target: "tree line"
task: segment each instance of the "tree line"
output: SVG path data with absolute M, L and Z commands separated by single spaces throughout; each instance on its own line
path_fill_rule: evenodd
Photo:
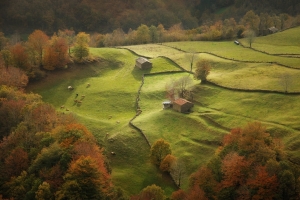
M 4 32 L 11 34 L 16 31 L 29 33 L 36 29 L 44 30 L 48 34 L 71 27 L 80 32 L 91 32 L 108 33 L 120 28 L 127 32 L 131 29 L 137 29 L 140 24 L 144 24 L 150 27 L 152 25 L 157 26 L 162 23 L 167 29 L 180 22 L 185 30 L 196 28 L 198 25 L 221 20 L 233 18 L 237 21 L 248 11 L 252 9 L 257 13 L 267 13 L 270 15 L 278 15 L 282 12 L 292 16 L 299 14 L 300 4 L 297 0 L 266 0 L 262 1 L 258 0 L 191 0 L 142 0 L 138 1 L 128 0 L 113 0 L 109 1 L 101 0 L 96 1 L 86 0 L 71 0 L 67 1 L 61 0 L 25 0 L 21 1 L 15 0 L 2 0 L 0 3 L 0 24 Z
M 74 30 L 65 29 L 56 31 L 51 37 L 41 30 L 35 30 L 25 39 L 21 39 L 20 34 L 16 33 L 7 38 L 3 32 L 0 32 L 0 47 L 1 53 L 0 60 L 0 64 L 7 69 L 11 66 L 10 70 L 1 78 L 12 82 L 13 79 L 20 80 L 15 84 L 19 87 L 25 86 L 28 80 L 39 80 L 45 76 L 45 71 L 66 68 L 69 63 L 76 62 L 84 62 L 85 58 L 91 59 L 89 52 L 89 47 L 105 47 L 167 42 L 178 41 L 186 41 L 207 40 L 211 41 L 228 40 L 238 38 L 246 37 L 250 39 L 257 35 L 265 35 L 270 27 L 276 27 L 281 30 L 300 25 L 300 15 L 295 17 L 286 14 L 272 15 L 265 13 L 256 14 L 254 11 L 250 10 L 238 22 L 233 18 L 222 20 L 208 22 L 196 28 L 185 30 L 182 23 L 176 24 L 167 29 L 161 24 L 157 26 L 151 25 L 150 27 L 145 24 L 138 26 L 136 30 L 130 28 L 127 33 L 123 29 L 118 28 L 107 34 L 95 33 L 88 34 L 84 32 L 80 32 L 76 34 Z M 19 77 L 18 79 L 11 77 Z M 250 41 L 250 47 L 252 42 Z
M 81 32 L 75 35 L 74 31 L 70 30 L 59 31 L 50 37 L 44 32 L 40 30 L 36 30 L 29 35 L 27 41 L 21 41 L 19 35 L 15 35 L 10 38 L 6 38 L 4 34 L 0 32 L 0 73 L 1 71 L 0 83 L 21 88 L 24 88 L 27 84 L 29 80 L 39 80 L 43 78 L 47 71 L 67 68 L 69 63 L 78 62 L 84 62 L 84 59 L 89 57 L 89 47 L 90 37 L 87 33 Z
M 169 28 L 167 28 L 162 24 L 156 25 L 150 25 L 142 24 L 135 29 L 136 30 L 130 28 L 126 33 L 123 28 L 118 28 L 109 33 L 105 34 L 95 33 L 91 34 L 91 46 L 98 47 L 103 47 L 118 46 L 151 43 L 157 43 L 179 41 L 215 41 L 226 40 L 247 37 L 247 32 L 253 31 L 256 36 L 269 34 L 269 28 L 276 27 L 279 31 L 300 25 L 300 15 L 294 17 L 287 14 L 271 15 L 264 13 L 257 14 L 252 10 L 250 10 L 238 20 L 231 18 L 227 18 L 223 20 L 207 21 L 200 26 L 190 29 L 185 29 L 182 23 L 175 24 Z

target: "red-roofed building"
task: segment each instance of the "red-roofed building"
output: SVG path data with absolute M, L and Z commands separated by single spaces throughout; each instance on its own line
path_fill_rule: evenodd
M 184 113 L 189 112 L 191 108 L 192 108 L 194 104 L 191 102 L 187 100 L 182 98 L 179 98 L 174 101 L 173 102 L 173 109 L 179 112 Z

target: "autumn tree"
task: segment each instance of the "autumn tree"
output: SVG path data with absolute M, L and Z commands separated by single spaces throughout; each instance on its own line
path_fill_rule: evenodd
M 206 197 L 212 199 L 214 198 L 216 194 L 215 194 L 220 184 L 215 180 L 214 174 L 212 170 L 210 168 L 206 167 L 201 167 L 194 173 L 190 176 L 190 183 L 191 187 L 187 193 L 187 196 L 192 196 L 192 198 L 195 194 L 193 193 L 196 192 L 204 193 Z
M 150 152 L 150 156 L 151 162 L 157 166 L 160 166 L 161 163 L 165 157 L 169 154 L 171 154 L 170 144 L 164 140 L 162 139 L 158 139 L 160 140 L 155 141 L 153 145 L 151 147 Z
M 28 44 L 31 50 L 32 56 L 35 57 L 36 64 L 40 67 L 42 67 L 43 62 L 43 51 L 45 46 L 46 46 L 49 39 L 49 38 L 43 31 L 39 30 L 35 30 L 34 32 L 29 35 L 28 40 Z
M 50 40 L 49 43 L 45 49 L 44 57 L 43 58 L 44 68 L 50 70 L 52 70 L 65 67 L 69 60 L 68 55 L 68 47 L 67 42 L 64 38 L 53 35 Z
M 149 27 L 147 25 L 144 24 L 140 25 L 137 29 L 137 33 L 136 38 L 137 36 L 137 41 L 141 44 L 145 44 L 150 42 L 150 34 Z
M 58 33 L 58 37 L 61 37 L 66 39 L 68 46 L 68 53 L 70 57 L 71 55 L 71 47 L 73 44 L 75 40 L 75 32 L 74 30 L 64 29 L 66 30 L 61 31 L 63 30 L 59 30 Z
M 278 190 L 279 183 L 278 182 L 276 175 L 274 175 L 270 176 L 267 171 L 266 168 L 267 167 L 258 166 L 256 170 L 256 174 L 255 178 L 250 178 L 248 179 L 246 184 L 256 191 L 254 195 L 253 194 L 253 199 L 267 199 L 271 200 L 274 199 L 275 195 L 274 191 Z
M 102 189 L 102 185 L 101 174 L 95 162 L 92 158 L 88 156 L 88 157 L 83 156 L 78 159 L 73 161 L 72 161 L 66 175 L 64 176 L 65 182 L 62 186 L 60 190 L 56 194 L 56 199 L 103 199 L 107 196 Z
M 35 199 L 38 200 L 49 200 L 53 199 L 53 194 L 52 196 L 51 189 L 49 183 L 45 182 L 43 182 L 43 183 L 39 185 L 38 189 L 35 193 Z
M 172 168 L 172 165 L 175 164 L 176 160 L 176 157 L 172 155 L 168 154 L 162 161 L 159 168 L 160 168 L 161 171 L 166 172 L 170 172 Z
M 249 123 L 249 124 L 242 128 L 236 128 L 231 130 L 230 134 L 224 136 L 222 144 L 217 151 L 217 155 L 209 162 L 207 166 L 201 168 L 191 176 L 190 181 L 191 187 L 187 193 L 187 197 L 192 194 L 194 190 L 204 191 L 205 197 L 211 199 L 273 199 L 275 198 L 286 199 L 297 196 L 297 180 L 300 176 L 296 174 L 300 167 L 291 169 L 291 163 L 287 161 L 282 151 L 282 146 L 278 143 L 277 139 L 272 138 L 266 131 L 265 127 L 260 122 Z
M 0 32 L 0 51 L 2 51 L 7 44 L 8 42 L 8 38 L 6 38 L 3 32 Z
M 252 30 L 256 33 L 258 33 L 259 28 L 260 20 L 259 16 L 255 14 L 253 10 L 248 11 L 246 14 L 245 14 L 241 20 L 241 23 L 246 27 L 247 27 Z
M 206 83 L 207 79 L 207 77 L 209 74 L 211 69 L 211 65 L 209 61 L 204 59 L 201 60 L 196 63 L 196 68 L 194 76 L 196 79 L 201 80 L 201 83 Z
M 83 33 L 85 32 L 81 32 L 76 35 L 76 41 L 73 49 L 73 53 L 76 59 L 80 60 L 78 61 L 81 62 L 85 57 L 89 56 L 89 44 L 90 38 L 89 34 Z
M 10 177 L 13 176 L 17 176 L 24 170 L 26 170 L 29 164 L 29 160 L 27 152 L 22 149 L 23 148 L 18 147 L 17 148 L 13 150 L 9 156 L 5 159 L 5 164 L 4 166 L 6 170 L 6 175 Z
M 229 18 L 231 19 L 226 19 L 223 21 L 222 32 L 222 37 L 225 39 L 229 39 L 234 38 L 237 34 L 237 24 L 234 18 Z
M 0 138 L 2 138 L 10 133 L 10 131 L 12 128 L 16 128 L 23 118 L 21 114 L 22 112 L 22 110 L 26 104 L 27 103 L 23 100 L 21 100 L 15 99 L 17 100 L 11 99 L 2 99 L 0 102 L 1 102 L 0 107 Z
M 27 75 L 26 76 L 26 72 L 19 68 L 13 67 L 8 68 L 8 69 L 0 67 L 0 75 L 1 73 L 0 80 L 0 85 L 4 85 L 11 86 L 19 88 L 25 88 L 27 85 L 29 81 L 29 79 Z
M 171 195 L 170 199 L 173 200 L 182 200 L 186 199 L 186 194 L 184 190 L 180 189 L 178 190 L 173 192 Z
M 9 181 L 5 183 L 4 187 L 6 188 L 5 194 L 8 196 L 13 198 L 14 199 L 25 199 L 26 193 L 28 188 L 26 186 L 26 180 L 28 176 L 28 174 L 26 171 L 22 171 L 22 172 L 19 176 L 15 177 L 12 177 Z
M 103 42 L 105 46 L 116 46 L 123 45 L 125 42 L 125 34 L 123 30 L 119 28 L 115 30 L 110 34 L 106 34 L 105 37 L 105 38 Z
M 158 37 L 158 42 L 160 43 L 164 42 L 164 36 L 166 31 L 163 25 L 161 24 L 160 23 L 157 27 Z
M 150 186 L 148 186 L 142 190 L 140 194 L 139 195 L 140 199 L 147 200 L 153 200 L 151 199 L 160 200 L 165 200 L 166 198 L 164 194 L 164 191 L 158 186 L 154 184 Z
M 30 69 L 30 65 L 28 61 L 28 54 L 25 47 L 20 43 L 18 43 L 16 44 L 10 48 L 11 53 L 12 57 L 12 61 L 13 65 L 14 66 L 18 68 L 23 69 L 25 71 L 29 71 Z
M 10 65 L 12 64 L 12 56 L 10 51 L 8 50 L 2 50 L 0 51 L 2 59 L 4 62 L 4 64 L 6 68 L 7 70 L 9 66 Z

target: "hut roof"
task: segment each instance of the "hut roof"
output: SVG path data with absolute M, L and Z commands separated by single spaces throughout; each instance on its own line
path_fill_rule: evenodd
M 177 99 L 173 102 L 179 105 L 183 105 L 187 103 L 191 103 L 191 104 L 193 103 L 187 100 L 182 98 L 179 98 Z
M 273 26 L 274 27 L 271 27 L 268 29 L 274 33 L 278 31 L 278 29 L 277 28 Z
M 146 62 L 152 63 L 149 61 L 149 60 L 143 57 L 139 57 L 136 61 L 142 64 Z

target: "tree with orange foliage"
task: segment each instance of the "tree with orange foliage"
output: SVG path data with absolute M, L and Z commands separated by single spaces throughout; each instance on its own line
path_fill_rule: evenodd
M 45 167 L 40 170 L 39 173 L 39 177 L 40 177 L 49 184 L 52 189 L 54 190 L 58 190 L 59 188 L 64 182 L 63 178 L 64 172 L 61 168 L 60 164 L 57 164 L 55 165 L 49 169 Z
M 65 67 L 69 60 L 68 57 L 68 52 L 67 54 L 68 48 L 67 41 L 63 38 L 62 37 L 58 37 L 55 35 L 53 35 L 49 43 L 50 43 L 45 49 L 45 51 L 43 59 L 44 68 L 49 70 L 53 70 L 58 68 L 62 68 Z
M 204 191 L 196 185 L 192 187 L 188 194 L 187 196 L 186 194 L 185 200 L 197 200 L 195 199 L 204 200 L 208 200 L 208 199 L 205 195 Z
M 89 156 L 86 157 L 82 155 L 79 159 L 72 161 L 66 175 L 64 176 L 65 182 L 62 186 L 60 190 L 56 194 L 56 199 L 60 200 L 65 199 L 105 199 L 108 195 L 104 189 L 106 186 L 102 184 L 108 180 L 103 180 L 102 173 L 99 169 L 94 159 Z
M 172 165 L 173 165 L 176 160 L 176 157 L 170 154 L 168 154 L 163 160 L 160 165 L 160 167 L 159 167 L 161 171 L 166 172 L 170 172 L 171 170 Z
M 172 193 L 170 199 L 173 200 L 182 200 L 186 199 L 186 195 L 185 191 L 184 191 L 181 189 L 178 190 Z
M 169 154 L 171 154 L 170 144 L 164 140 L 162 139 L 158 139 L 158 140 L 154 142 L 155 143 L 151 146 L 150 153 L 150 158 L 152 163 L 158 166 L 160 166 L 161 163 L 165 157 Z
M 278 190 L 279 183 L 278 182 L 276 175 L 270 176 L 266 170 L 266 167 L 260 166 L 258 166 L 255 171 L 256 171 L 256 175 L 251 177 L 247 180 L 247 185 L 251 187 L 253 191 L 256 191 L 252 198 L 252 199 L 256 200 L 257 199 L 272 200 L 275 196 L 275 195 L 274 191 Z
M 6 157 L 4 164 L 5 162 L 4 168 L 5 166 L 6 175 L 9 177 L 13 176 L 17 176 L 24 170 L 26 170 L 29 164 L 29 160 L 27 152 L 22 149 L 23 148 L 18 147 L 17 148 L 13 150 L 7 158 Z
M 25 88 L 27 85 L 29 81 L 28 77 L 25 72 L 22 69 L 14 67 L 6 68 L 0 67 L 0 75 L 1 73 L 0 80 L 0 85 L 4 85 L 11 86 L 19 88 Z
M 221 183 L 221 187 L 223 188 L 230 187 L 236 187 L 240 185 L 244 185 L 249 175 L 250 165 L 251 163 L 244 158 L 246 157 L 240 156 L 236 153 L 231 153 L 227 155 L 226 155 L 224 159 L 223 160 L 222 167 L 222 171 L 224 175 L 224 177 Z
M 219 183 L 215 180 L 213 172 L 210 168 L 206 167 L 201 167 L 197 172 L 193 173 L 190 177 L 190 182 L 191 188 L 188 190 L 191 191 L 191 192 L 196 189 L 197 190 L 200 188 L 206 194 L 204 195 L 210 199 L 212 199 L 214 198 L 216 194 L 214 193 L 216 192 L 219 185 Z M 188 192 L 187 195 L 188 197 L 190 192 Z
M 31 52 L 35 58 L 36 64 L 40 67 L 42 67 L 43 53 L 44 49 L 48 42 L 49 38 L 43 31 L 39 30 L 35 30 L 34 32 L 29 35 L 28 40 L 28 44 L 31 50 Z
M 201 80 L 201 84 L 206 83 L 207 79 L 207 77 L 209 74 L 211 69 L 211 65 L 209 61 L 204 59 L 201 60 L 196 63 L 196 68 L 194 76 L 197 80 Z
M 92 134 L 88 131 L 86 127 L 81 124 L 75 123 L 71 124 L 68 124 L 64 126 L 57 129 L 55 135 L 57 135 L 58 141 L 60 144 L 62 146 L 67 148 L 68 147 L 71 145 L 74 145 L 76 142 L 81 141 L 95 141 L 95 139 Z
M 21 43 L 18 43 L 16 44 L 10 48 L 11 53 L 12 57 L 12 62 L 15 67 L 23 69 L 24 71 L 28 71 L 30 70 L 30 66 L 28 60 L 28 55 L 25 48 Z
M 200 169 L 191 176 L 191 187 L 187 195 L 195 188 L 199 187 L 209 199 L 272 199 L 276 197 L 285 199 L 299 195 L 297 192 L 296 181 L 299 177 L 297 173 L 300 169 L 286 161 L 283 151 L 283 147 L 277 139 L 273 139 L 266 131 L 265 127 L 260 122 L 253 122 L 242 128 L 234 128 L 230 133 L 224 137 L 221 147 L 217 149 L 217 154 L 207 166 Z
M 71 54 L 71 47 L 73 44 L 75 40 L 75 31 L 73 30 L 66 29 L 62 31 L 60 29 L 58 32 L 58 36 L 66 39 L 68 44 L 68 51 L 70 57 Z

